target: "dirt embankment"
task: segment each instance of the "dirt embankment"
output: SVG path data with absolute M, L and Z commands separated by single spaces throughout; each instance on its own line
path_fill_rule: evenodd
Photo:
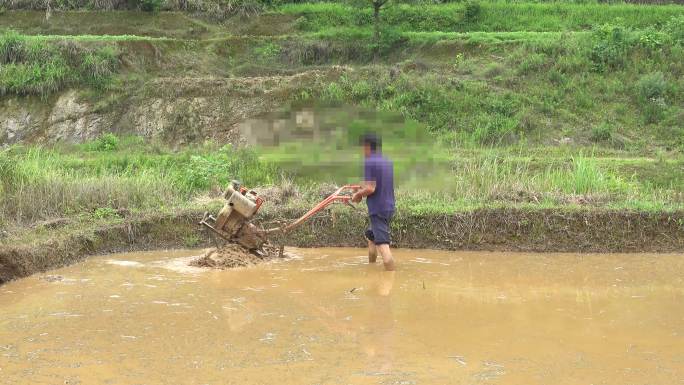
M 231 78 L 197 77 L 193 78 L 156 78 L 145 83 L 141 89 L 133 89 L 126 93 L 103 96 L 94 101 L 87 98 L 85 90 L 68 90 L 44 100 L 34 97 L 10 97 L 0 100 L 0 146 L 18 143 L 51 143 L 63 141 L 77 143 L 96 138 L 102 134 L 111 132 L 121 135 L 133 135 L 179 144 L 200 142 L 206 139 L 214 139 L 229 143 L 239 142 L 238 123 L 275 109 L 283 104 L 297 89 L 314 85 L 319 79 L 339 77 L 346 69 L 342 67 L 333 67 L 326 70 L 311 70 L 286 76 L 270 76 Z M 97 100 L 114 100 L 111 106 L 105 109 L 98 105 Z
M 565 211 L 549 209 L 539 210 L 507 209 L 482 209 L 469 212 L 450 214 L 413 214 L 398 212 L 393 222 L 393 234 L 395 246 L 403 248 L 428 248 L 457 250 L 529 251 L 538 252 L 684 252 L 684 211 L 664 213 L 606 210 L 587 210 Z M 90 255 L 120 251 L 186 247 L 185 240 L 188 234 L 200 231 L 196 224 L 201 216 L 197 213 L 133 220 L 128 223 L 71 235 L 39 244 L 0 245 L 0 283 L 76 262 Z M 347 211 L 342 208 L 332 215 L 315 218 L 284 240 L 286 245 L 301 247 L 338 246 L 360 247 L 364 245 L 363 230 L 366 225 L 366 217 L 362 213 Z M 295 218 L 303 213 L 294 211 L 280 214 Z M 261 220 L 268 221 L 273 219 L 266 216 Z M 196 246 L 210 246 L 208 242 Z M 205 236 L 198 237 L 205 242 Z

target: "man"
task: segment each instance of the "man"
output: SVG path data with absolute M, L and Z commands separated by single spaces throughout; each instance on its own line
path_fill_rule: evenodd
M 391 161 L 381 155 L 381 139 L 374 134 L 367 134 L 362 137 L 362 142 L 365 159 L 365 177 L 361 188 L 352 197 L 352 202 L 359 203 L 363 197 L 367 197 L 367 203 L 370 220 L 370 227 L 365 234 L 368 241 L 369 253 L 369 263 L 375 263 L 378 252 L 382 257 L 385 269 L 389 271 L 395 270 L 394 260 L 390 250 L 390 229 L 389 224 L 395 209 L 395 202 L 393 180 L 393 166 Z

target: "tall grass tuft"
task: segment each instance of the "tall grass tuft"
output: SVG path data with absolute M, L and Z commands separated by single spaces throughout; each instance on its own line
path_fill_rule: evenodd
M 86 84 L 96 88 L 105 88 L 111 81 L 118 66 L 118 53 L 113 46 L 102 46 L 91 48 L 86 47 L 74 41 L 54 41 L 29 39 L 13 31 L 6 31 L 0 37 L 0 94 L 39 95 L 44 98 L 68 85 Z

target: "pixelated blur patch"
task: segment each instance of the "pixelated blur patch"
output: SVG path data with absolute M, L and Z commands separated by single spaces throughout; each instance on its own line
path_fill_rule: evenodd
M 239 127 L 240 134 L 249 145 L 257 147 L 263 159 L 273 162 L 290 174 L 321 181 L 335 181 L 339 183 L 358 181 L 361 173 L 362 151 L 359 142 L 362 135 L 371 131 L 382 139 L 382 152 L 393 161 L 396 175 L 395 179 L 399 182 L 415 178 L 438 168 L 448 168 L 447 150 L 441 150 L 430 136 L 425 126 L 413 121 L 407 120 L 400 114 L 395 112 L 377 111 L 349 106 L 327 106 L 305 105 L 293 107 L 289 110 L 272 113 L 242 122 Z

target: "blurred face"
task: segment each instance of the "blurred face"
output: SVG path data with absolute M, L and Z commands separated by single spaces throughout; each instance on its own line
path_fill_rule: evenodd
M 373 153 L 370 148 L 370 144 L 367 143 L 363 145 L 363 155 L 368 156 Z
M 369 144 L 364 144 L 363 147 L 364 154 L 366 157 L 370 156 L 372 152 Z

